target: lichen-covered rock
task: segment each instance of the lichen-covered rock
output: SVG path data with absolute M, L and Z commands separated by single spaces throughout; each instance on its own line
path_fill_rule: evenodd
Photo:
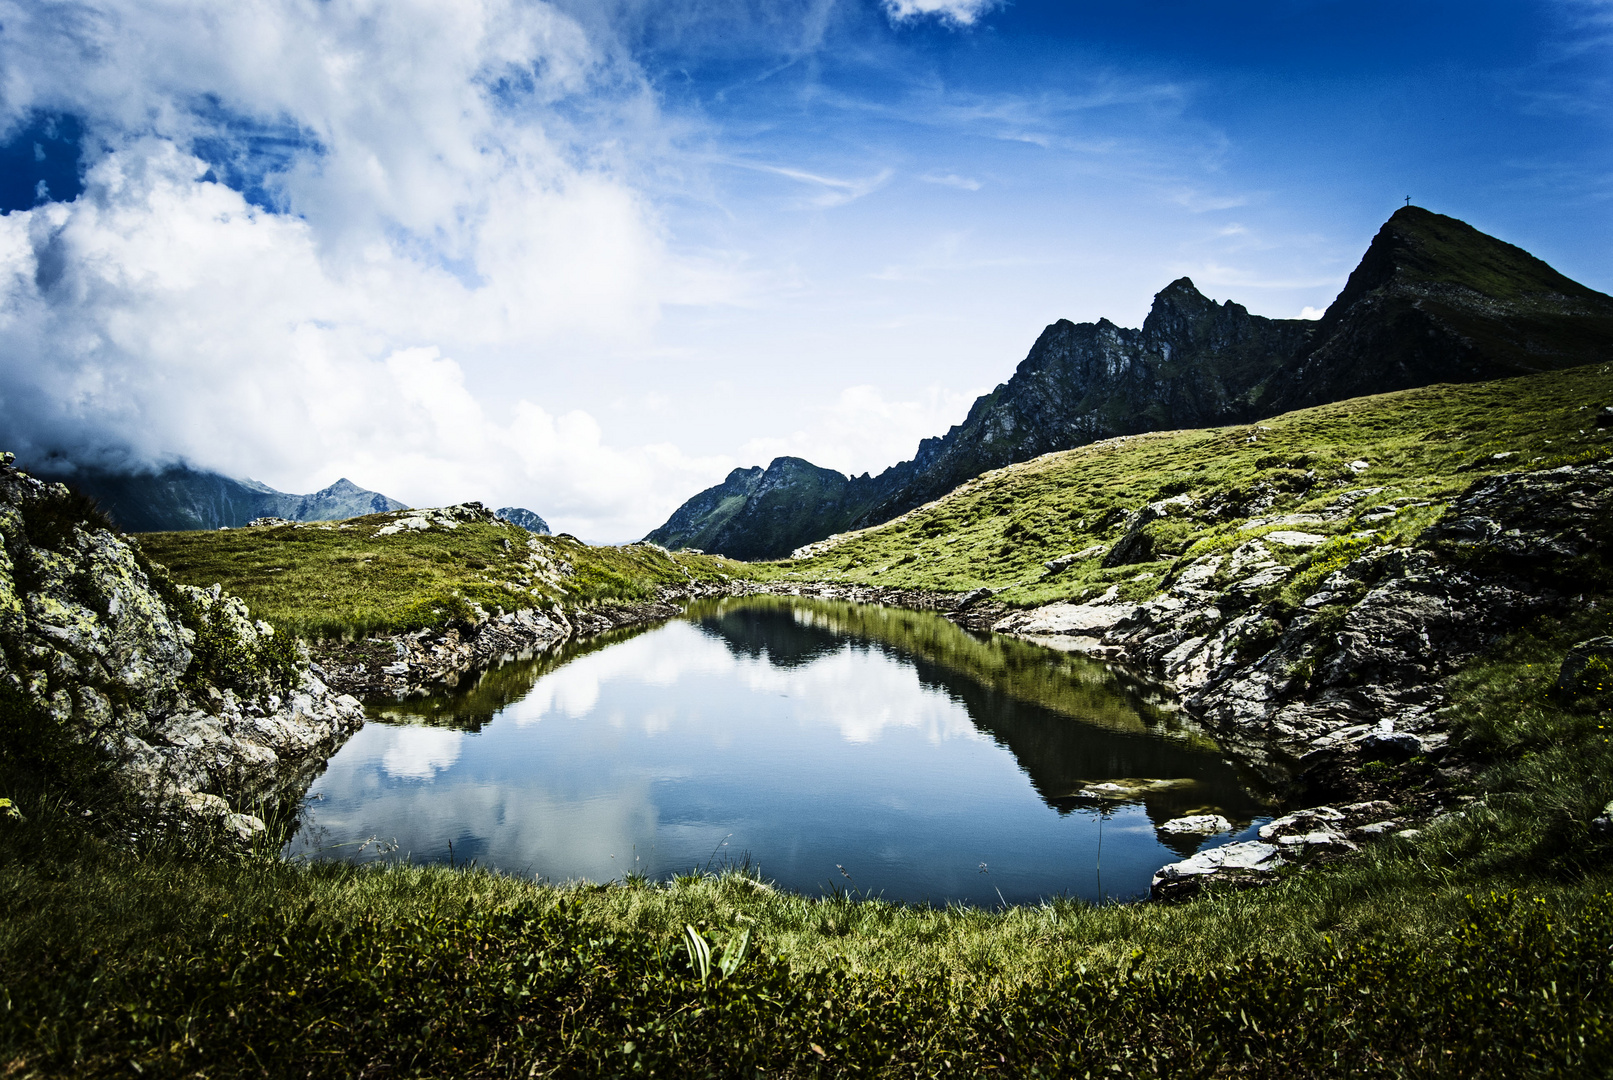
M 358 701 L 327 689 L 288 640 L 278 639 L 269 624 L 252 621 L 244 604 L 215 587 L 206 590 L 170 583 L 137 549 L 62 485 L 45 483 L 14 468 L 12 455 L 0 455 L 0 689 L 9 705 L 4 722 L 16 725 L 27 710 L 46 716 L 67 742 L 97 746 L 112 757 L 116 775 L 137 794 L 190 820 L 213 822 L 237 837 L 249 838 L 264 827 L 260 819 L 239 809 L 266 803 L 297 787 L 306 772 L 364 721 Z
M 394 513 L 386 523 L 376 530 L 375 536 L 385 536 L 407 531 L 455 530 L 462 523 L 490 522 L 496 519 L 496 514 L 479 502 L 474 501 L 441 508 L 413 509 Z
M 1496 474 L 1478 482 L 1425 537 L 1429 542 L 1464 554 L 1500 556 L 1505 559 L 1555 569 L 1580 558 L 1604 552 L 1613 539 L 1613 464 L 1599 462 L 1534 472 Z

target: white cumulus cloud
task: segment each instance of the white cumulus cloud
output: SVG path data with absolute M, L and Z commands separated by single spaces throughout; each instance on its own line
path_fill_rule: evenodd
M 949 427 L 962 421 L 981 390 L 955 391 L 932 385 L 915 398 L 891 400 L 877 387 L 868 384 L 844 388 L 832 401 L 814 412 L 812 423 L 786 435 L 749 440 L 742 446 L 738 457 L 746 463 L 764 464 L 778 456 L 799 456 L 820 466 L 854 474 L 866 471 L 876 473 L 900 461 L 912 459 L 922 438 L 942 435 Z
M 531 505 L 561 527 L 598 539 L 628 539 L 726 462 L 689 460 L 670 445 L 610 446 L 592 416 L 539 401 L 472 394 L 476 364 L 573 365 L 595 348 L 645 340 L 664 304 L 721 299 L 729 285 L 722 271 L 675 253 L 634 172 L 659 152 L 655 102 L 634 67 L 591 43 L 577 24 L 545 3 L 271 0 L 222 6 L 195 0 L 0 3 L 0 126 L 41 114 L 74 114 L 84 123 L 85 187 L 79 198 L 0 216 L 0 419 L 13 449 L 36 461 L 53 454 L 94 465 L 186 463 L 302 489 L 342 474 L 417 505 L 477 497 Z

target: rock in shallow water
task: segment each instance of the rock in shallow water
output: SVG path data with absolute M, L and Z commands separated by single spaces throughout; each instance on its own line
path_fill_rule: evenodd
M 1231 831 L 1233 824 L 1226 818 L 1218 814 L 1187 815 L 1162 824 L 1158 828 L 1161 833 L 1191 835 L 1208 835 Z

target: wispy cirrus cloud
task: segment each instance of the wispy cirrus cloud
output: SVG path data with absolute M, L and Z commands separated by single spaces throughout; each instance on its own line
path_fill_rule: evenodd
M 983 185 L 981 181 L 951 173 L 938 174 L 934 173 L 927 173 L 918 178 L 923 182 L 943 186 L 952 187 L 968 191 L 979 191 Z
M 850 178 L 833 177 L 785 166 L 736 161 L 731 163 L 747 169 L 780 176 L 823 190 L 805 200 L 807 205 L 820 208 L 829 208 L 843 205 L 864 197 L 883 187 L 894 175 L 894 169 L 884 168 L 869 176 Z

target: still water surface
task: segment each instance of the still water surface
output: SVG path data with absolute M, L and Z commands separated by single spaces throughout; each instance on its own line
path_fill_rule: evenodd
M 611 880 L 637 872 L 652 878 L 746 863 L 788 889 L 809 893 L 848 888 L 902 900 L 994 905 L 1063 894 L 1096 900 L 1143 894 L 1158 866 L 1238 836 L 1180 837 L 1157 833 L 1156 826 L 1186 813 L 1221 812 L 1243 833 L 1262 821 L 1260 801 L 1211 743 L 1149 697 L 1145 689 L 1103 666 L 1013 639 L 972 635 L 936 616 L 896 609 L 789 598 L 759 597 L 699 603 L 682 619 L 577 645 L 489 672 L 469 691 L 383 708 L 332 759 L 312 788 L 289 854 L 360 860 L 380 858 L 469 863 L 550 879 Z M 1125 790 L 1098 795 L 1087 789 L 1108 781 Z

